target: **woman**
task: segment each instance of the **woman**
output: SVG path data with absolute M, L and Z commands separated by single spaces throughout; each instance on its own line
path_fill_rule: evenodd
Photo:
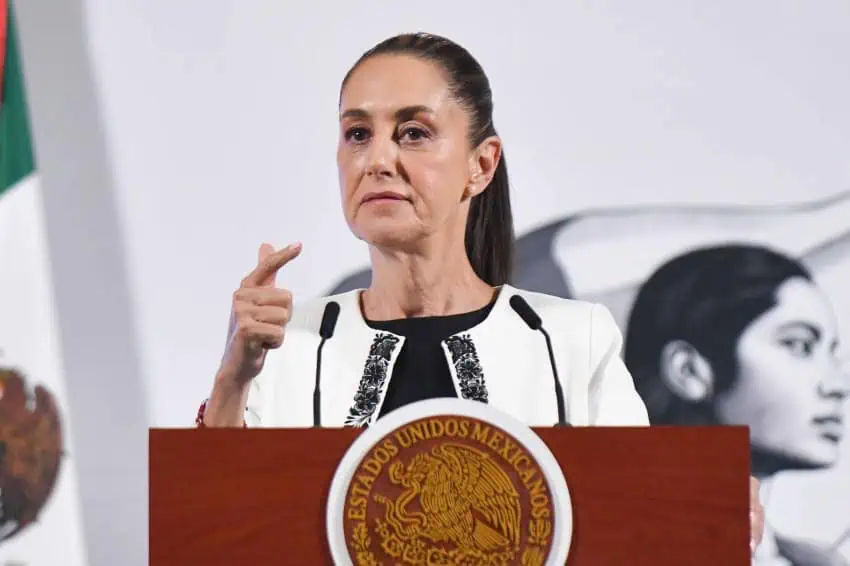
M 645 408 L 619 355 L 622 337 L 609 312 L 600 305 L 526 292 L 507 285 L 512 258 L 513 234 L 507 168 L 493 120 L 493 104 L 489 81 L 478 63 L 465 49 L 443 38 L 418 33 L 390 38 L 364 54 L 343 80 L 340 99 L 340 135 L 337 155 L 344 215 L 354 235 L 369 244 L 372 278 L 368 288 L 300 304 L 293 310 L 290 292 L 274 288 L 275 272 L 301 252 L 298 244 L 276 251 L 266 244 L 260 248 L 260 262 L 235 293 L 230 337 L 210 398 L 199 414 L 198 424 L 209 426 L 309 426 L 313 421 L 312 393 L 319 328 L 324 307 L 331 299 L 342 306 L 334 337 L 323 348 L 321 422 L 327 426 L 366 426 L 396 408 L 424 398 L 455 396 L 491 404 L 532 426 L 554 424 L 558 419 L 546 344 L 508 305 L 512 296 L 521 295 L 541 316 L 556 345 L 555 360 L 563 376 L 567 420 L 575 425 L 648 425 Z M 760 537 L 760 509 L 756 500 L 756 538 Z
M 728 424 L 749 426 L 752 449 L 752 470 L 763 482 L 786 470 L 815 470 L 833 465 L 839 454 L 839 443 L 844 433 L 842 404 L 850 393 L 850 381 L 838 353 L 838 327 L 831 306 L 802 264 L 779 253 L 756 246 L 731 245 L 694 250 L 671 261 L 656 271 L 639 291 L 628 324 L 625 345 L 625 361 L 646 404 L 652 424 Z M 844 565 L 848 562 L 827 547 L 770 534 L 756 556 L 767 564 Z

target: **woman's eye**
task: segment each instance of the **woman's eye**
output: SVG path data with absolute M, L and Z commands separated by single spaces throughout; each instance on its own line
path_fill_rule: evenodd
M 791 351 L 793 355 L 804 357 L 808 357 L 814 352 L 815 342 L 811 340 L 798 339 L 794 338 L 789 338 L 781 341 L 784 346 Z
M 428 134 L 424 129 L 416 127 L 406 127 L 401 132 L 400 139 L 412 142 L 417 142 L 427 138 Z
M 345 135 L 345 139 L 352 142 L 357 143 L 362 143 L 368 139 L 369 133 L 367 129 L 362 127 L 354 127 L 346 130 Z

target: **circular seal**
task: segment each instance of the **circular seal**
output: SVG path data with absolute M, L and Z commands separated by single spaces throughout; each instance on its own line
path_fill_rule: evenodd
M 415 403 L 394 411 L 363 432 L 351 446 L 338 467 L 331 486 L 327 510 L 328 541 L 335 565 L 374 566 L 381 564 L 523 566 L 564 565 L 572 536 L 572 510 L 570 496 L 562 471 L 546 445 L 527 426 L 486 404 L 458 399 L 435 399 Z

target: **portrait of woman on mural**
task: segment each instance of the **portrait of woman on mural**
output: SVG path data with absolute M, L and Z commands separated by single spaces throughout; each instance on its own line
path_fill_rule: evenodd
M 835 464 L 845 432 L 843 404 L 850 393 L 850 376 L 843 360 L 837 322 L 831 304 L 802 263 L 761 246 L 729 245 L 692 250 L 662 265 L 640 288 L 627 323 L 624 357 L 654 425 L 746 425 L 750 428 L 753 472 L 769 492 L 771 479 L 783 471 L 818 470 Z M 830 544 L 796 540 L 768 529 L 756 556 L 756 564 L 825 565 L 850 565 Z M 764 500 L 769 511 L 769 497 Z
M 576 215 L 524 236 L 526 253 L 518 261 L 516 277 L 532 288 L 558 289 L 566 295 L 603 303 L 611 310 L 626 334 L 624 356 L 654 424 L 729 424 L 750 426 L 754 474 L 761 478 L 769 521 L 770 497 L 775 478 L 783 471 L 801 472 L 831 469 L 840 456 L 850 379 L 833 306 L 818 282 L 820 276 L 850 267 L 850 193 L 841 193 L 829 199 L 786 207 L 710 209 L 649 209 Z M 646 254 L 668 259 L 656 262 L 655 271 L 618 285 L 605 285 L 606 277 L 584 273 L 597 267 L 557 258 L 559 248 L 576 248 L 605 239 L 625 240 L 624 233 L 636 238 L 651 231 L 679 235 Z M 843 545 L 850 535 L 850 512 L 846 512 L 841 536 L 801 538 L 767 528 L 764 542 L 755 556 L 755 564 L 814 566 L 850 564 Z M 770 240 L 798 253 L 793 255 L 757 245 L 730 245 L 740 235 L 744 241 Z M 847 499 L 849 484 L 834 496 Z M 599 286 L 574 284 L 580 278 Z

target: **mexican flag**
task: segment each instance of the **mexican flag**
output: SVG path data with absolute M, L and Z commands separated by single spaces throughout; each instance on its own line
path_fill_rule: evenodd
M 78 498 L 73 447 L 70 442 L 70 422 L 60 354 L 41 193 L 31 135 L 17 34 L 10 0 L 0 0 L 0 566 L 85 566 L 87 562 L 83 541 L 82 516 Z

